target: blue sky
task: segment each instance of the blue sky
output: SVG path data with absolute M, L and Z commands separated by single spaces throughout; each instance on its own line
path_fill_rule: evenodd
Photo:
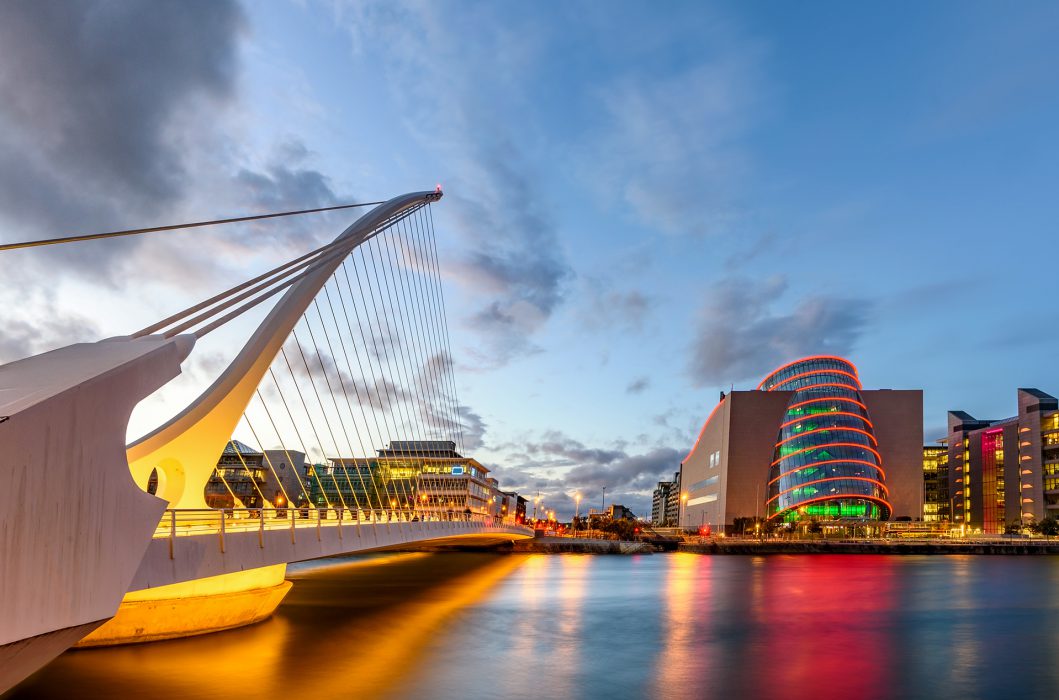
M 237 212 L 290 203 L 376 199 L 443 183 L 447 197 L 436 208 L 461 401 L 485 423 L 477 455 L 509 485 L 540 490 L 562 511 L 576 489 L 589 496 L 601 486 L 643 512 L 653 481 L 677 468 L 721 388 L 752 388 L 768 370 L 802 354 L 830 351 L 854 360 L 867 387 L 924 388 L 927 439 L 937 437 L 950 407 L 988 418 L 1011 414 L 1016 385 L 1059 391 L 1051 356 L 1059 159 L 1059 11 L 1053 3 L 526 3 L 354 3 L 275 0 L 263 3 L 130 3 L 118 8 L 81 3 L 62 16 L 53 2 L 5 7 L 8 41 L 0 35 L 0 89 L 10 97 L 0 108 L 0 238 L 10 240 Z M 229 241 L 218 231 L 206 246 L 212 267 L 202 267 L 184 239 L 129 245 L 49 260 L 49 275 L 34 273 L 35 258 L 10 273 L 18 281 L 0 360 L 82 338 L 128 332 L 128 320 L 150 319 L 334 234 L 346 219 L 331 217 L 266 233 L 250 228 Z M 175 408 L 224 363 L 225 347 L 208 348 L 171 396 L 140 412 L 143 427 Z M 53 324 L 29 331 L 28 317 L 43 309 Z M 41 183 L 49 198 L 27 196 L 28 183 Z

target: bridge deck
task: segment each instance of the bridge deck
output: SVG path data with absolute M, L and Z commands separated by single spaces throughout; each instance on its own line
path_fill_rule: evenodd
M 129 592 L 261 567 L 343 554 L 421 544 L 487 544 L 533 537 L 532 530 L 515 522 L 491 516 L 457 513 L 418 514 L 405 511 L 332 509 L 304 509 L 172 510 L 166 512 L 129 588 Z

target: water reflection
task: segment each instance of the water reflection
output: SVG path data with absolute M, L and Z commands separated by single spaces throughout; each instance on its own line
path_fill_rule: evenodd
M 296 586 L 273 620 L 252 628 L 176 642 L 66 654 L 15 693 L 14 699 L 76 697 L 254 698 L 305 692 L 329 697 L 478 699 L 509 698 L 840 698 L 1055 698 L 1059 692 L 1059 557 L 718 556 L 675 555 L 622 556 L 443 554 L 405 555 L 342 566 L 306 567 L 292 573 Z

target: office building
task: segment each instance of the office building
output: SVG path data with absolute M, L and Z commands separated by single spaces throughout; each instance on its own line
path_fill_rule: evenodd
M 999 420 L 980 420 L 963 411 L 950 411 L 948 415 L 948 435 L 939 441 L 947 452 L 948 504 L 953 526 L 966 531 L 1000 535 L 1009 526 L 1018 527 L 1059 515 L 1059 400 L 1037 389 L 1021 388 L 1017 390 L 1017 412 L 1015 416 Z
M 461 513 L 492 514 L 497 505 L 495 498 L 499 492 L 496 482 L 490 483 L 489 470 L 472 458 L 465 457 L 455 452 L 456 444 L 450 441 L 392 441 L 387 448 L 378 450 L 378 457 L 331 457 L 325 466 L 318 468 L 313 484 L 313 501 L 322 506 L 326 500 L 332 504 L 365 509 L 384 508 L 406 509 L 429 515 L 443 513 Z
M 949 480 L 948 465 L 948 451 L 946 446 L 923 446 L 923 506 L 922 521 L 927 522 L 938 523 L 950 521 Z

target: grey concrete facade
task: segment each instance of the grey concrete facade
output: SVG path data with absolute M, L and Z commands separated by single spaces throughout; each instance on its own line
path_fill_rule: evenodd
M 696 443 L 681 465 L 682 490 L 689 495 L 681 521 L 683 527 L 711 526 L 716 532 L 723 527 L 730 530 L 734 520 L 741 517 L 765 517 L 764 502 L 770 466 L 779 429 L 792 391 L 732 391 L 724 397 L 708 418 Z M 921 390 L 861 390 L 873 423 L 894 511 L 892 517 L 918 517 L 922 509 L 922 481 L 923 407 Z

